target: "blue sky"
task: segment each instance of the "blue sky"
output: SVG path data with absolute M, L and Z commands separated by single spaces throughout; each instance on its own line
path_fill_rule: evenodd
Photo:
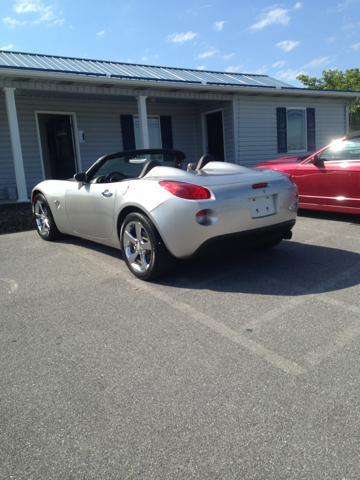
M 327 1 L 319 0 L 307 0 L 278 3 L 262 0 L 184 0 L 180 2 L 161 0 L 97 0 L 0 0 L 0 49 L 23 52 L 174 67 L 265 74 L 282 80 L 294 86 L 302 86 L 296 79 L 297 74 L 304 73 L 310 76 L 321 77 L 323 70 L 360 68 L 360 0 Z

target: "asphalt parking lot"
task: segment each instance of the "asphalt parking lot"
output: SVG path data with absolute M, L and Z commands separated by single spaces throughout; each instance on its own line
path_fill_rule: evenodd
M 170 275 L 153 283 L 143 283 L 129 273 L 118 251 L 69 236 L 56 243 L 43 242 L 35 231 L 0 236 L 0 290 L 1 340 L 0 389 L 1 411 L 0 436 L 0 479 L 8 479 L 310 479 L 360 479 L 359 433 L 360 429 L 359 363 L 360 347 L 360 218 L 356 216 L 309 213 L 300 213 L 292 239 L 267 252 L 229 251 L 204 259 L 178 263 Z

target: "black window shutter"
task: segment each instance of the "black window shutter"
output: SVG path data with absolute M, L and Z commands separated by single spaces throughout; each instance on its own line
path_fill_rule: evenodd
M 172 127 L 171 116 L 160 116 L 160 126 L 161 130 L 162 146 L 163 149 L 173 149 L 173 142 Z
M 135 140 L 135 136 L 133 116 L 131 115 L 120 115 L 121 126 L 122 134 L 123 146 L 123 150 L 134 150 L 136 147 Z
M 310 151 L 314 151 L 316 150 L 315 145 L 315 108 L 308 108 L 306 109 L 307 117 L 307 150 Z
M 276 108 L 277 116 L 277 135 L 278 153 L 282 153 L 287 152 L 287 113 L 286 108 Z

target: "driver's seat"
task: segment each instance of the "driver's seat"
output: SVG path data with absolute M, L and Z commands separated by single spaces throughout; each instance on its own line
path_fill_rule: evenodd
M 152 168 L 156 167 L 157 166 L 161 166 L 160 162 L 156 160 L 152 160 L 145 164 L 145 165 L 138 178 L 142 178 L 148 174 Z

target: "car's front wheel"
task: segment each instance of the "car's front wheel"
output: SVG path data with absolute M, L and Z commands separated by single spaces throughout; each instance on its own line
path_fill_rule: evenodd
M 123 257 L 129 270 L 137 277 L 143 280 L 151 280 L 159 277 L 165 274 L 172 266 L 175 258 L 169 253 L 160 236 L 153 222 L 149 218 L 142 214 L 136 213 L 132 213 L 127 216 L 123 222 L 120 233 L 121 246 Z
M 34 200 L 34 216 L 38 233 L 43 240 L 50 241 L 54 240 L 60 237 L 61 234 L 58 229 L 53 218 L 50 208 L 45 198 L 42 194 L 37 194 Z

